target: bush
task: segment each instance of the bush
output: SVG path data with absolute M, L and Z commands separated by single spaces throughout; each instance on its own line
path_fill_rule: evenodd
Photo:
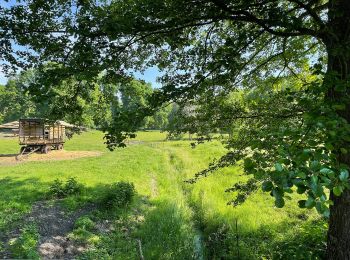
M 82 190 L 83 186 L 82 184 L 78 183 L 76 179 L 71 177 L 72 178 L 68 178 L 68 180 L 67 180 L 64 188 L 65 192 L 67 195 L 80 194 Z
M 62 181 L 55 179 L 53 183 L 50 185 L 49 190 L 49 194 L 53 197 L 58 198 L 62 198 L 66 195 L 65 194 Z
M 106 191 L 103 197 L 102 201 L 102 205 L 106 206 L 107 207 L 124 207 L 129 204 L 132 200 L 135 194 L 135 189 L 133 183 L 125 182 L 118 182 L 109 186 Z
M 54 180 L 54 182 L 50 185 L 49 189 L 49 193 L 51 197 L 58 198 L 63 198 L 69 196 L 69 195 L 80 194 L 82 190 L 83 186 L 82 184 L 78 183 L 76 179 L 71 177 L 70 178 L 69 177 L 64 185 L 63 182 L 58 179 Z

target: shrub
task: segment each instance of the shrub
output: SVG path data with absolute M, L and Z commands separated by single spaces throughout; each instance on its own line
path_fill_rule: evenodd
M 53 183 L 50 185 L 49 189 L 49 193 L 51 197 L 58 198 L 63 198 L 69 196 L 69 195 L 80 194 L 82 190 L 83 186 L 82 184 L 78 183 L 76 179 L 72 177 L 69 177 L 64 185 L 60 179 L 55 179 Z
M 103 205 L 107 207 L 124 207 L 129 204 L 132 200 L 135 194 L 135 189 L 133 183 L 125 182 L 118 182 L 111 185 L 107 188 L 102 200 L 102 205 Z
M 63 183 L 59 179 L 55 179 L 53 183 L 50 185 L 49 190 L 49 194 L 53 197 L 57 198 L 61 198 L 65 197 L 65 193 Z
M 64 189 L 66 194 L 69 195 L 77 194 L 81 193 L 83 186 L 82 184 L 78 183 L 76 179 L 71 177 L 66 181 L 66 183 Z

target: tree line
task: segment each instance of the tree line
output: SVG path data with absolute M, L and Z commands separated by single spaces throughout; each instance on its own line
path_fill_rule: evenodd
M 78 84 L 77 81 L 72 80 L 64 82 L 62 85 L 50 90 L 51 93 L 46 100 L 39 100 L 28 91 L 33 84 L 36 84 L 35 71 L 31 70 L 27 70 L 9 78 L 5 85 L 0 85 L 0 123 L 15 121 L 21 118 L 39 118 L 58 119 L 90 128 L 100 129 L 104 129 L 108 123 L 112 119 L 113 113 L 118 113 L 124 110 L 132 111 L 145 103 L 148 96 L 152 94 L 153 90 L 151 84 L 140 80 L 133 79 L 125 83 L 111 84 L 105 84 L 101 81 L 97 81 L 89 97 L 89 101 L 79 98 L 76 99 L 74 113 L 67 113 L 61 116 L 56 112 L 67 102 L 71 102 L 72 93 L 71 88 Z M 178 112 L 179 106 L 173 103 L 159 109 L 154 115 L 144 118 L 139 125 L 139 130 L 153 130 L 170 131 L 179 124 L 175 123 L 181 114 Z

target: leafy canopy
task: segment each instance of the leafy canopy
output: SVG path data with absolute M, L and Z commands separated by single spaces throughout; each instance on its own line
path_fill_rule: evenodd
M 329 9 L 328 1 L 318 0 L 303 1 L 295 0 L 274 1 L 270 0 L 239 1 L 206 0 L 171 0 L 58 1 L 27 1 L 12 7 L 1 9 L 1 38 L 7 49 L 2 49 L 2 58 L 14 65 L 24 67 L 34 63 L 43 76 L 30 88 L 39 98 L 44 92 L 41 87 L 56 84 L 74 76 L 77 81 L 86 83 L 79 92 L 87 93 L 94 87 L 91 83 L 103 74 L 103 82 L 129 82 L 131 70 L 141 70 L 155 65 L 164 72 L 160 80 L 163 87 L 127 110 L 117 109 L 107 128 L 107 145 L 111 148 L 122 146 L 125 139 L 133 136 L 145 117 L 155 112 L 157 107 L 175 101 L 182 107 L 195 106 L 196 129 L 209 131 L 215 128 L 236 130 L 227 144 L 228 154 L 202 172 L 197 174 L 193 181 L 219 167 L 227 166 L 242 160 L 246 172 L 255 176 L 247 190 L 241 185 L 234 187 L 249 192 L 259 182 L 263 182 L 263 189 L 272 193 L 278 207 L 282 207 L 287 194 L 294 191 L 293 186 L 297 186 L 297 192 L 305 194 L 307 199 L 299 202 L 300 207 L 315 208 L 327 217 L 330 202 L 326 190 L 331 190 L 338 196 L 348 185 L 348 166 L 340 163 L 339 154 L 347 154 L 349 126 L 341 112 L 349 102 L 346 98 L 328 98 L 329 89 L 337 85 L 337 96 L 341 97 L 348 83 L 339 79 L 338 75 L 328 71 L 325 78 L 325 68 L 330 48 L 347 48 L 343 36 L 337 38 L 335 32 L 340 26 L 338 14 Z M 30 47 L 30 51 L 13 51 L 14 43 Z M 48 61 L 58 65 L 44 69 Z M 244 199 L 246 194 L 241 194 L 240 198 Z

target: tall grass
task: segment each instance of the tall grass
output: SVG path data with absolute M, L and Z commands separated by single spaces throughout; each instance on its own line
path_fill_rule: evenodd
M 86 187 L 86 192 L 79 196 L 75 196 L 65 199 L 62 203 L 70 210 L 74 210 L 88 201 L 94 202 L 100 195 L 104 185 L 119 181 L 125 181 L 134 183 L 138 195 L 134 203 L 129 208 L 119 212 L 95 213 L 95 220 L 108 217 L 117 225 L 132 227 L 129 236 L 122 236 L 117 232 L 113 232 L 108 235 L 97 234 L 103 242 L 84 255 L 88 258 L 108 258 L 133 259 L 138 253 L 135 241 L 140 240 L 145 259 L 199 259 L 203 257 L 209 259 L 291 259 L 303 255 L 310 259 L 316 259 L 322 255 L 324 247 L 323 243 L 326 229 L 325 222 L 314 212 L 297 208 L 295 198 L 287 203 L 283 209 L 276 209 L 269 195 L 260 191 L 251 196 L 244 204 L 235 208 L 226 204 L 236 195 L 231 193 L 225 193 L 225 189 L 237 182 L 247 180 L 239 165 L 221 170 L 193 185 L 183 182 L 195 173 L 207 167 L 209 162 L 223 154 L 225 150 L 221 144 L 216 141 L 200 145 L 192 150 L 189 141 L 165 141 L 165 134 L 153 131 L 138 133 L 137 142 L 130 142 L 130 146 L 109 152 L 103 143 L 103 132 L 91 131 L 74 137 L 66 143 L 65 150 L 97 150 L 103 152 L 103 156 L 62 161 L 30 162 L 0 167 L 0 233 L 12 229 L 23 215 L 31 210 L 31 206 L 35 201 L 44 199 L 49 186 L 56 178 L 63 179 L 74 177 Z M 15 139 L 0 139 L 0 153 L 14 153 L 19 149 Z

